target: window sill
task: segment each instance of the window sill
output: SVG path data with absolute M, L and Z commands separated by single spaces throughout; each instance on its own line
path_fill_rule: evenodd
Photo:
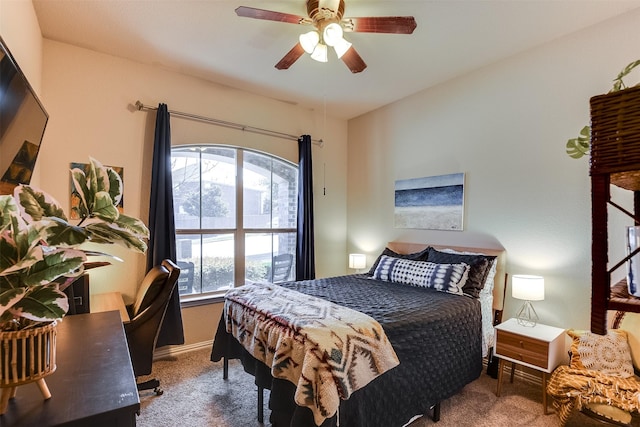
M 222 303 L 224 302 L 224 294 L 218 294 L 216 295 L 200 295 L 182 296 L 180 299 L 181 308 L 185 308 L 211 304 Z

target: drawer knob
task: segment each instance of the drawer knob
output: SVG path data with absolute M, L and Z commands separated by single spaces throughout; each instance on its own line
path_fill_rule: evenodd
M 524 347 L 524 343 L 521 339 L 519 342 L 519 343 L 521 347 Z

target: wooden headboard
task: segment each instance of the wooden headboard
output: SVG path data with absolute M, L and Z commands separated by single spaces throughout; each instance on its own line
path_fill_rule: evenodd
M 442 249 L 447 248 L 462 252 L 471 252 L 483 254 L 491 256 L 497 256 L 497 271 L 494 279 L 493 300 L 493 309 L 497 312 L 502 312 L 504 305 L 504 301 L 506 285 L 506 251 L 503 249 L 466 247 L 412 243 L 392 241 L 394 242 L 388 242 L 387 247 L 400 254 L 407 254 L 421 251 L 430 246 L 437 249 Z

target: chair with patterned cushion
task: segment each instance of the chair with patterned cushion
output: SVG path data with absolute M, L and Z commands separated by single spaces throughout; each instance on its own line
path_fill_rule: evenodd
M 599 335 L 586 331 L 568 330 L 567 334 L 572 338 L 570 366 L 560 366 L 553 372 L 547 387 L 548 393 L 555 399 L 554 404 L 563 427 L 576 410 L 609 425 L 624 426 L 640 425 L 640 378 L 637 374 L 640 360 L 640 315 L 635 313 L 620 313 L 606 335 Z
M 615 312 L 612 317 L 612 328 L 623 330 L 627 332 L 627 337 L 636 378 L 640 380 L 638 376 L 640 372 L 640 314 L 627 312 Z M 617 407 L 606 404 L 590 403 L 583 408 L 582 412 L 591 417 L 612 425 L 623 426 L 640 426 L 640 414 L 636 412 L 625 411 Z M 640 393 L 637 397 L 640 398 Z

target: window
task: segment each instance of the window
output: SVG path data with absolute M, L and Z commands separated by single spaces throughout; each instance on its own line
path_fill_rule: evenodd
M 181 296 L 215 295 L 247 280 L 276 282 L 294 279 L 295 268 L 296 223 L 297 209 L 297 165 L 264 153 L 225 146 L 203 145 L 172 148 L 172 170 L 177 259 L 181 272 L 178 286 Z

